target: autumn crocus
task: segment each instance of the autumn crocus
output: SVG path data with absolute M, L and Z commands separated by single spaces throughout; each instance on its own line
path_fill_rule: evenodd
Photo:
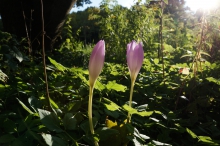
M 127 52 L 126 56 L 127 60 L 127 64 L 129 69 L 131 81 L 131 88 L 130 93 L 129 106 L 131 107 L 133 92 L 134 84 L 138 74 L 141 68 L 143 63 L 144 55 L 143 47 L 142 43 L 138 43 L 134 41 L 130 42 L 127 46 Z M 131 118 L 131 114 L 129 112 L 128 114 L 128 122 L 129 122 Z
M 88 112 L 90 128 L 91 133 L 94 134 L 94 131 L 92 119 L 92 103 L 93 91 L 95 83 L 98 77 L 102 70 L 104 64 L 105 52 L 105 44 L 104 40 L 100 40 L 95 46 L 90 57 L 89 64 L 89 84 L 90 88 L 89 97 L 88 108 Z M 97 140 L 96 142 L 95 140 L 95 145 L 98 146 Z

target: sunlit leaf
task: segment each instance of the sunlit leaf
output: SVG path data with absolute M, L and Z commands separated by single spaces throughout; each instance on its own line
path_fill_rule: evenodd
M 22 106 L 25 110 L 31 114 L 34 114 L 24 103 L 17 98 L 16 98 L 18 101 Z
M 220 141 L 220 140 L 217 141 L 213 140 L 208 136 L 198 136 L 199 142 L 207 145 L 219 145 Z
M 120 92 L 118 91 L 125 92 L 127 88 L 127 87 L 123 85 L 116 83 L 115 79 L 114 81 L 109 81 L 107 85 L 106 86 L 108 90 L 114 90 Z
M 123 108 L 131 114 L 136 114 L 144 117 L 145 116 L 149 116 L 153 114 L 153 111 L 146 111 L 138 112 L 137 109 L 135 109 L 131 107 L 126 104 L 122 106 Z
M 54 60 L 52 58 L 48 57 L 48 58 L 53 65 L 60 71 L 64 72 L 67 68 L 62 65 L 59 63 L 58 63 Z
M 220 79 L 216 79 L 213 77 L 207 77 L 206 80 L 209 80 L 207 81 L 212 82 L 218 85 L 220 85 Z
M 187 128 L 186 127 L 186 131 L 190 134 L 192 138 L 197 138 L 197 135 L 189 129 Z
M 106 98 L 103 98 L 104 101 L 101 103 L 105 103 L 104 104 L 108 110 L 113 111 L 119 110 L 121 107 L 116 104 L 110 100 Z

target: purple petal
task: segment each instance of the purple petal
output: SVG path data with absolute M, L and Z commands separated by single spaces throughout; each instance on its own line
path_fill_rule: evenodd
M 89 64 L 89 78 L 90 84 L 94 84 L 94 83 L 98 77 L 102 70 L 104 64 L 105 54 L 105 44 L 104 40 L 100 40 L 96 45 L 94 48 L 90 57 Z
M 127 45 L 127 62 L 130 73 L 130 75 L 132 79 L 136 79 L 137 75 L 139 72 L 141 68 L 143 61 L 144 57 L 144 53 L 142 43 L 137 44 L 135 41 L 133 41 Z

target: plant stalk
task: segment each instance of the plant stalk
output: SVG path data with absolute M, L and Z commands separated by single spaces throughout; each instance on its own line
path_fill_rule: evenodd
M 164 53 L 163 38 L 163 12 L 164 6 L 163 8 L 164 2 L 163 0 L 160 1 L 161 5 L 161 10 L 160 25 L 160 46 L 161 44 L 160 48 L 161 58 L 162 63 L 163 75 L 163 79 L 165 75 L 165 72 L 164 67 L 165 69 L 164 64 Z
M 90 129 L 92 136 L 94 134 L 94 130 L 92 118 L 92 100 L 93 96 L 94 84 L 92 85 L 90 85 L 89 95 L 88 110 L 89 123 Z M 95 146 L 99 146 L 98 142 L 96 141 L 94 141 Z
M 132 103 L 133 91 L 134 87 L 135 79 L 132 79 L 131 82 L 130 95 L 129 102 L 129 106 L 132 107 Z M 128 124 L 131 120 L 131 115 L 128 111 L 127 122 Z

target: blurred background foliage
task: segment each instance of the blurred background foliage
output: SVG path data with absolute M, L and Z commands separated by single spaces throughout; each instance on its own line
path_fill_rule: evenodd
M 138 2 L 130 8 L 118 5 L 117 1 L 103 0 L 99 7 L 89 7 L 83 11 L 73 12 L 67 18 L 61 34 L 62 44 L 47 55 L 47 69 L 51 102 L 54 111 L 50 111 L 46 99 L 46 95 L 42 59 L 42 55 L 29 56 L 27 38 L 19 38 L 4 31 L 0 20 L 0 132 L 0 145 L 22 146 L 27 145 L 48 145 L 52 146 L 83 145 L 93 145 L 94 139 L 98 139 L 101 146 L 164 145 L 184 146 L 195 145 L 220 145 L 220 139 L 220 64 L 220 53 L 219 49 L 220 43 L 220 9 L 206 13 L 202 11 L 192 12 L 186 6 L 183 0 L 176 1 L 174 0 L 164 1 L 163 14 L 159 1 L 147 1 L 143 4 Z M 103 70 L 95 86 L 94 95 L 93 112 L 95 127 L 95 135 L 90 134 L 87 114 L 88 94 L 88 67 L 89 57 L 93 47 L 99 39 L 104 39 L 106 43 L 106 57 Z M 128 69 L 126 63 L 126 45 L 132 40 L 143 41 L 145 56 L 143 66 L 138 76 L 134 90 L 133 103 L 133 108 L 127 107 L 130 85 Z M 162 35 L 164 48 L 160 48 L 160 37 L 159 33 L 161 26 L 160 21 L 161 17 L 163 21 Z M 126 123 L 127 112 L 132 113 L 132 123 Z M 163 53 L 163 59 L 157 52 Z

